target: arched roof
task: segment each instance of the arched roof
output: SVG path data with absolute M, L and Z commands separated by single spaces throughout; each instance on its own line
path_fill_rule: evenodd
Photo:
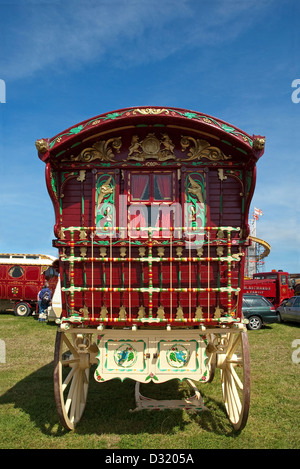
M 121 109 L 105 113 L 79 123 L 63 131 L 51 138 L 43 138 L 36 141 L 36 146 L 41 160 L 46 161 L 68 155 L 76 151 L 80 152 L 85 147 L 90 146 L 98 139 L 114 131 L 122 131 L 142 127 L 178 129 L 179 132 L 190 131 L 208 140 L 213 138 L 215 145 L 218 140 L 219 146 L 239 152 L 256 160 L 264 153 L 264 137 L 255 135 L 251 136 L 238 128 L 221 120 L 199 112 L 179 108 L 161 107 L 156 106 L 148 107 L 144 106 Z

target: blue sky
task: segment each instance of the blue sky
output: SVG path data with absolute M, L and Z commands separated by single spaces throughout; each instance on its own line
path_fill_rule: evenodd
M 36 139 L 50 137 L 83 120 L 105 112 L 132 106 L 172 106 L 194 110 L 220 118 L 250 134 L 260 134 L 266 137 L 265 153 L 259 162 L 257 184 L 252 206 L 260 208 L 264 212 L 257 224 L 257 236 L 271 244 L 271 252 L 265 263 L 265 270 L 280 269 L 300 273 L 299 191 L 300 103 L 292 102 L 292 82 L 300 77 L 300 2 L 295 0 L 104 0 L 79 2 L 75 0 L 0 0 L 0 79 L 5 81 L 6 101 L 0 103 L 0 252 L 58 253 L 52 246 L 54 214 L 44 181 L 44 164 L 38 159 L 35 144 Z

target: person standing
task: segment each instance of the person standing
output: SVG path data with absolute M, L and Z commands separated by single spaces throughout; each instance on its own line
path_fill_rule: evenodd
M 49 285 L 46 281 L 42 289 L 39 293 L 38 297 L 39 307 L 39 316 L 38 321 L 41 322 L 45 322 L 47 319 L 47 310 L 51 303 L 51 290 L 49 289 Z

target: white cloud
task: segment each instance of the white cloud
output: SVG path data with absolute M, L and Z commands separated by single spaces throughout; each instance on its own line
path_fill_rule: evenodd
M 250 26 L 251 22 L 256 21 L 273 0 L 259 2 L 252 0 L 245 2 L 227 1 L 225 9 L 223 1 L 218 0 L 208 5 L 204 2 L 195 2 L 187 0 L 153 1 L 102 1 L 83 2 L 19 2 L 14 6 L 5 8 L 8 14 L 3 16 L 4 56 L 0 60 L 0 68 L 6 78 L 14 79 L 30 76 L 36 72 L 47 68 L 61 70 L 69 66 L 77 68 L 83 64 L 106 59 L 125 66 L 129 64 L 148 63 L 154 60 L 160 60 L 179 50 L 202 45 L 212 45 L 233 39 Z M 105 73 L 105 62 L 102 71 Z

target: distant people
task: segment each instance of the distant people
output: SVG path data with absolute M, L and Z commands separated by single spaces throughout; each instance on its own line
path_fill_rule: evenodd
M 43 322 L 47 321 L 47 310 L 51 303 L 51 290 L 49 289 L 49 285 L 46 281 L 42 289 L 39 293 L 38 297 L 39 309 L 39 316 L 38 321 Z
M 42 290 L 40 290 L 37 295 L 37 300 L 36 307 L 35 311 L 33 311 L 32 315 L 35 316 L 39 317 L 40 306 L 40 302 L 39 295 L 41 291 Z

